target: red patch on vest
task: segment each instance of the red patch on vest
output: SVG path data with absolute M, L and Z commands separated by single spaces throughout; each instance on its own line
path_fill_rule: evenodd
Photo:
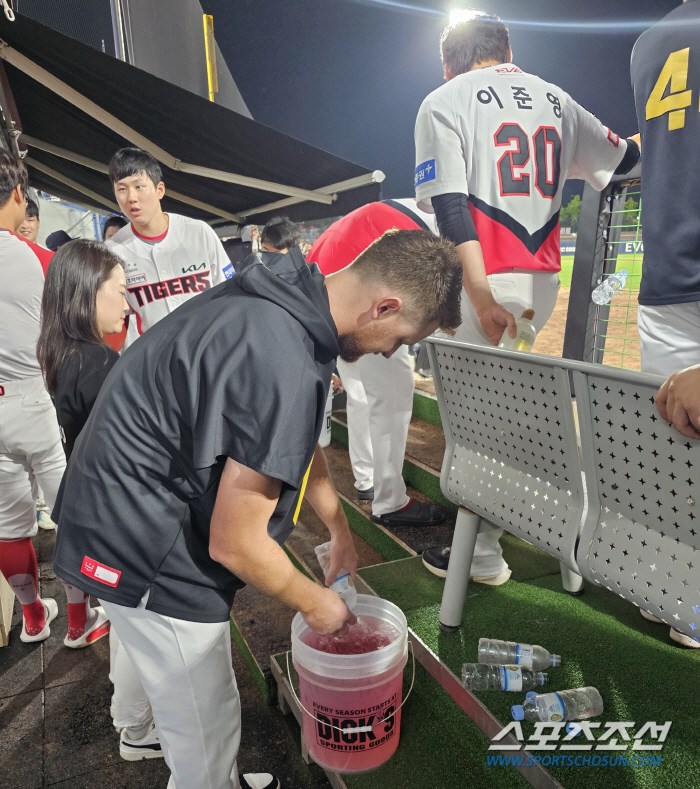
M 81 572 L 87 576 L 99 582 L 112 587 L 116 587 L 120 581 L 121 571 L 109 567 L 84 555 Z

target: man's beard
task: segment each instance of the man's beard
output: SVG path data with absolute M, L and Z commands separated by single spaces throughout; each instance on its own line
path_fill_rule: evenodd
M 365 344 L 359 337 L 357 331 L 338 337 L 338 343 L 340 350 L 339 357 L 347 363 L 351 363 L 355 362 L 368 353 L 377 353 L 375 349 Z

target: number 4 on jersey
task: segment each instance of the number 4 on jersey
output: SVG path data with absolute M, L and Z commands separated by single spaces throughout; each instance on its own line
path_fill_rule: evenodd
M 670 54 L 646 103 L 646 121 L 656 118 L 668 113 L 668 131 L 685 127 L 685 108 L 691 104 L 692 90 L 686 90 L 689 64 L 689 47 Z M 669 95 L 664 95 L 669 87 L 670 82 Z

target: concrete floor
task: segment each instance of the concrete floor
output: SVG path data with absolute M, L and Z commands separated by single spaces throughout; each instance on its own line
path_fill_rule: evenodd
M 66 599 L 61 583 L 53 574 L 50 562 L 54 539 L 54 532 L 40 532 L 34 541 L 39 563 L 41 596 L 55 598 L 59 607 L 59 617 L 51 624 L 52 634 L 44 643 L 24 644 L 18 639 L 21 628 L 20 607 L 16 605 L 9 647 L 0 649 L 0 788 L 5 789 L 37 789 L 48 786 L 75 789 L 93 789 L 98 786 L 108 789 L 166 789 L 170 772 L 162 759 L 128 763 L 119 757 L 118 738 L 109 714 L 111 687 L 108 679 L 109 651 L 107 637 L 84 650 L 69 650 L 62 643 L 67 627 Z M 243 715 L 243 732 L 239 763 L 240 772 L 266 771 L 277 774 L 286 789 L 330 789 L 324 774 L 315 764 L 309 767 L 300 758 L 299 730 L 296 723 L 265 703 L 245 664 L 234 646 L 232 657 L 241 695 Z

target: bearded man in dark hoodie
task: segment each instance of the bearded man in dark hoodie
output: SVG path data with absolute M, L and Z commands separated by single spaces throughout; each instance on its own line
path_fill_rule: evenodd
M 194 298 L 157 323 L 124 353 L 109 375 L 71 457 L 53 515 L 58 527 L 54 564 L 57 575 L 100 599 L 145 688 L 166 762 L 171 770 L 170 789 L 279 788 L 279 781 L 267 772 L 238 777 L 236 760 L 240 738 L 240 705 L 231 663 L 229 617 L 235 591 L 248 584 L 301 612 L 309 628 L 326 635 L 352 624 L 355 618 L 335 592 L 317 585 L 296 570 L 280 546 L 292 532 L 303 491 L 331 533 L 331 564 L 325 581 L 330 586 L 341 567 L 355 574 L 357 559 L 350 532 L 321 451 L 315 453 L 336 356 L 350 362 L 367 353 L 393 354 L 402 344 L 415 344 L 439 328 L 450 333 L 460 324 L 461 267 L 453 245 L 420 229 L 387 232 L 346 268 L 326 278 L 295 249 L 256 261 L 230 280 Z

